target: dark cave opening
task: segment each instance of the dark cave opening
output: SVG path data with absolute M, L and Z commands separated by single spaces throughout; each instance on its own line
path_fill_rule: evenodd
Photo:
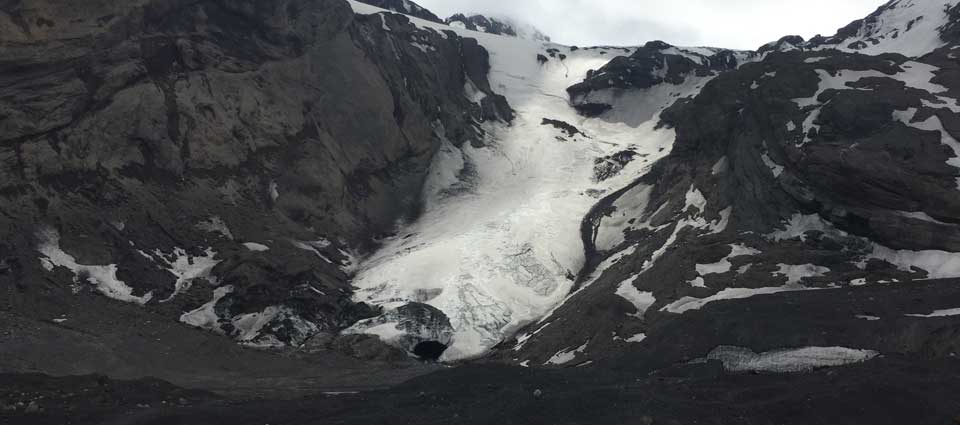
M 437 361 L 446 350 L 448 348 L 446 345 L 436 341 L 425 341 L 416 345 L 413 352 L 419 359 L 426 361 Z

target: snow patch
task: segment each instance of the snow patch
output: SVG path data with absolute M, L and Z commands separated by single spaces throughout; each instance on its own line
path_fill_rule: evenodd
M 652 292 L 641 292 L 633 285 L 634 277 L 621 283 L 618 287 L 616 294 L 631 303 L 637 309 L 637 313 L 632 314 L 633 317 L 642 318 L 645 313 L 652 305 L 656 303 L 656 299 Z
M 812 231 L 828 232 L 833 231 L 845 236 L 846 233 L 834 229 L 817 214 L 809 215 L 805 215 L 797 213 L 787 222 L 782 230 L 777 230 L 770 234 L 766 235 L 766 238 L 778 242 L 793 239 L 799 237 L 802 241 L 806 241 L 806 233 Z
M 805 372 L 820 368 L 841 366 L 865 362 L 874 358 L 881 354 L 875 351 L 855 349 L 840 347 L 809 347 L 790 349 L 784 349 L 765 352 L 759 354 L 747 348 L 728 346 L 720 346 L 709 353 L 706 358 L 710 360 L 718 360 L 722 362 L 726 370 L 734 372 L 757 372 L 786 373 Z
M 762 159 L 766 166 L 770 169 L 773 174 L 775 178 L 779 178 L 781 174 L 782 174 L 784 170 L 784 166 L 779 165 L 772 160 L 767 153 L 762 154 Z
M 319 250 L 329 247 L 331 245 L 330 241 L 324 239 L 316 241 L 302 241 L 292 240 L 290 241 L 296 248 L 314 253 L 317 257 L 330 264 L 334 264 L 335 263 Z
M 158 249 L 154 252 L 154 256 L 145 255 L 142 251 L 140 254 L 152 259 L 158 258 L 165 264 L 164 268 L 176 277 L 175 288 L 173 293 L 166 299 L 160 302 L 168 302 L 173 299 L 178 295 L 189 289 L 194 281 L 198 279 L 206 279 L 212 283 L 216 283 L 210 274 L 212 270 L 220 261 L 215 259 L 217 253 L 211 248 L 207 248 L 202 256 L 191 256 L 183 248 L 175 248 L 171 255 L 165 254 Z
M 585 351 L 589 343 L 589 340 L 581 346 L 571 351 L 564 350 L 557 353 L 548 360 L 544 365 L 562 365 L 570 362 L 576 359 L 578 353 L 582 353 Z
M 754 256 L 760 254 L 761 251 L 751 248 L 741 244 L 732 244 L 728 246 L 732 249 L 731 253 L 716 263 L 710 264 L 697 264 L 696 267 L 697 273 L 703 276 L 714 274 L 721 274 L 729 272 L 732 268 L 732 264 L 729 259 L 745 256 Z
M 750 298 L 755 296 L 773 294 L 784 292 L 791 292 L 813 290 L 818 288 L 809 288 L 798 285 L 787 285 L 780 287 L 752 288 L 727 288 L 710 297 L 704 298 L 684 297 L 662 308 L 660 311 L 678 314 L 682 314 L 692 310 L 700 310 L 709 303 L 718 301 Z
M 222 319 L 216 314 L 215 308 L 217 303 L 225 296 L 233 292 L 234 287 L 231 285 L 214 289 L 214 294 L 212 299 L 198 308 L 189 312 L 182 314 L 180 318 L 180 322 L 193 326 L 214 331 L 219 333 L 223 333 L 220 324 Z
M 951 309 L 937 310 L 929 314 L 908 314 L 909 317 L 926 318 L 950 317 L 955 316 L 960 316 L 960 308 L 954 308 L 956 309 Z
M 865 263 L 872 259 L 882 260 L 894 265 L 900 270 L 913 273 L 918 269 L 925 271 L 928 279 L 943 279 L 960 277 L 960 253 L 956 253 L 934 250 L 921 251 L 895 250 L 873 243 L 873 252 L 865 257 L 862 262 Z
M 248 242 L 243 244 L 246 249 L 250 251 L 257 252 L 262 252 L 269 251 L 270 248 L 268 246 L 258 243 L 250 242 Z
M 44 257 L 39 258 L 44 269 L 51 271 L 57 266 L 66 268 L 75 274 L 73 281 L 76 286 L 83 280 L 95 286 L 98 292 L 108 297 L 116 300 L 144 305 L 154 297 L 152 291 L 140 296 L 133 295 L 133 289 L 117 277 L 118 266 L 114 264 L 108 265 L 83 265 L 78 263 L 75 257 L 67 253 L 60 248 L 60 236 L 57 230 L 50 227 L 42 227 L 36 235 L 39 242 L 37 249 Z
M 787 285 L 794 285 L 799 284 L 805 278 L 825 276 L 824 275 L 830 272 L 830 268 L 812 265 L 813 264 L 798 265 L 778 264 L 779 271 L 775 272 L 774 275 L 785 276 L 788 280 Z

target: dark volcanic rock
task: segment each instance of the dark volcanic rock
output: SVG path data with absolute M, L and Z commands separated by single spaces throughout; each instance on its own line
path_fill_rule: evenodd
M 626 165 L 633 161 L 637 157 L 638 153 L 632 150 L 625 150 L 615 154 L 595 160 L 594 177 L 596 181 L 604 181 L 618 174 L 624 169 Z
M 220 1 L 141 0 L 114 4 L 81 2 L 33 2 L 29 8 L 18 2 L 0 5 L 1 16 L 15 16 L 22 25 L 0 26 L 0 201 L 1 279 L 10 274 L 36 297 L 35 282 L 51 281 L 74 291 L 96 290 L 162 310 L 173 319 L 194 310 L 192 324 L 217 330 L 254 344 L 298 344 L 317 331 L 331 331 L 372 313 L 351 303 L 348 279 L 353 256 L 370 248 L 373 239 L 417 211 L 422 182 L 443 137 L 457 145 L 481 142 L 480 120 L 513 118 L 511 109 L 487 82 L 488 55 L 475 41 L 416 27 L 403 15 L 355 16 L 346 2 L 336 0 Z M 487 98 L 478 106 L 462 95 L 468 78 Z
M 578 128 L 566 122 L 562 121 L 545 118 L 542 121 L 541 125 L 548 125 L 560 130 L 564 133 L 569 137 L 573 137 L 579 134 L 586 136 L 585 134 L 581 132 Z
M 360 321 L 347 331 L 380 335 L 392 345 L 402 348 L 410 353 L 417 353 L 417 347 L 424 343 L 434 343 L 447 347 L 452 342 L 454 331 L 449 319 L 442 311 L 430 305 L 419 303 L 409 303 L 396 309 L 390 310 L 380 316 Z M 380 331 L 372 330 L 375 328 L 384 330 Z
M 665 84 L 680 85 L 690 76 L 706 76 L 736 68 L 752 54 L 721 49 L 705 49 L 691 50 L 675 47 L 661 41 L 651 41 L 628 56 L 618 56 L 598 70 L 588 72 L 586 80 L 567 89 L 573 104 L 585 116 L 597 116 L 612 108 L 608 92 L 650 88 L 657 85 Z
M 422 19 L 433 22 L 443 24 L 444 21 L 427 9 L 410 0 L 360 0 L 361 2 L 387 10 L 416 17 Z

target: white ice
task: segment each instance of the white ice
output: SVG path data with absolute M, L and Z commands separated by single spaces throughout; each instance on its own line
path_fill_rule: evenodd
M 248 242 L 243 244 L 245 248 L 249 250 L 249 251 L 258 252 L 264 252 L 269 250 L 270 248 L 267 246 L 259 243 L 249 242 Z
M 840 347 L 805 347 L 801 348 L 776 350 L 762 353 L 757 353 L 747 348 L 728 346 L 722 346 L 716 348 L 707 355 L 707 360 L 720 360 L 728 371 L 739 372 L 756 372 L 789 373 L 810 371 L 818 368 L 842 366 L 852 364 L 860 363 L 873 359 L 879 355 L 877 351 L 855 349 Z

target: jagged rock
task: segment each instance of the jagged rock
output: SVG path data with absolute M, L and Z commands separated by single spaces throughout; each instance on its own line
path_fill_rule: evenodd
M 377 7 L 399 13 L 412 16 L 432 22 L 443 24 L 444 21 L 427 9 L 410 0 L 359 0 L 362 2 Z
M 548 125 L 560 130 L 569 137 L 573 137 L 577 135 L 582 135 L 587 136 L 578 129 L 578 128 L 566 122 L 552 119 L 544 118 L 540 124 L 546 126 Z
M 804 38 L 799 36 L 794 35 L 792 36 L 786 36 L 774 42 L 772 42 L 760 47 L 757 52 L 760 56 L 771 52 L 781 52 L 801 49 L 805 42 Z
M 378 335 L 383 342 L 400 348 L 410 353 L 416 352 L 417 346 L 422 343 L 433 342 L 447 346 L 451 344 L 454 332 L 448 317 L 440 310 L 430 305 L 418 303 L 408 303 L 398 308 L 390 310 L 379 316 L 361 321 L 345 332 L 353 334 L 364 334 Z
M 630 150 L 624 150 L 608 157 L 598 158 L 595 160 L 594 179 L 599 182 L 606 180 L 620 173 L 626 165 L 633 161 L 638 154 L 634 151 Z
M 613 108 L 611 91 L 615 92 L 633 89 L 645 89 L 662 84 L 680 85 L 690 76 L 705 76 L 734 69 L 750 57 L 753 53 L 740 53 L 722 49 L 703 49 L 691 50 L 675 47 L 661 41 L 651 41 L 628 56 L 618 56 L 598 70 L 588 72 L 587 77 L 584 81 L 568 88 L 572 103 L 583 115 L 591 117 L 600 115 Z
M 195 312 L 194 323 L 236 336 L 238 318 L 274 317 L 270 323 L 254 325 L 270 343 L 299 344 L 316 331 L 336 329 L 365 316 L 350 300 L 351 253 L 369 249 L 373 239 L 416 211 L 423 180 L 444 138 L 456 145 L 483 141 L 477 120 L 512 120 L 512 110 L 487 82 L 488 55 L 475 41 L 416 27 L 404 15 L 355 16 L 347 3 L 339 0 L 223 1 L 141 0 L 114 4 L 79 2 L 16 2 L 0 6 L 1 16 L 18 16 L 19 25 L 1 25 L 0 101 L 0 235 L 6 245 L 1 253 L 24 286 L 53 279 L 65 291 L 107 291 L 112 284 L 128 300 L 138 300 L 175 318 Z M 40 262 L 42 246 L 71 257 L 56 264 Z M 480 106 L 463 96 L 468 79 L 486 97 Z M 254 254 L 240 242 L 249 242 L 261 248 Z

